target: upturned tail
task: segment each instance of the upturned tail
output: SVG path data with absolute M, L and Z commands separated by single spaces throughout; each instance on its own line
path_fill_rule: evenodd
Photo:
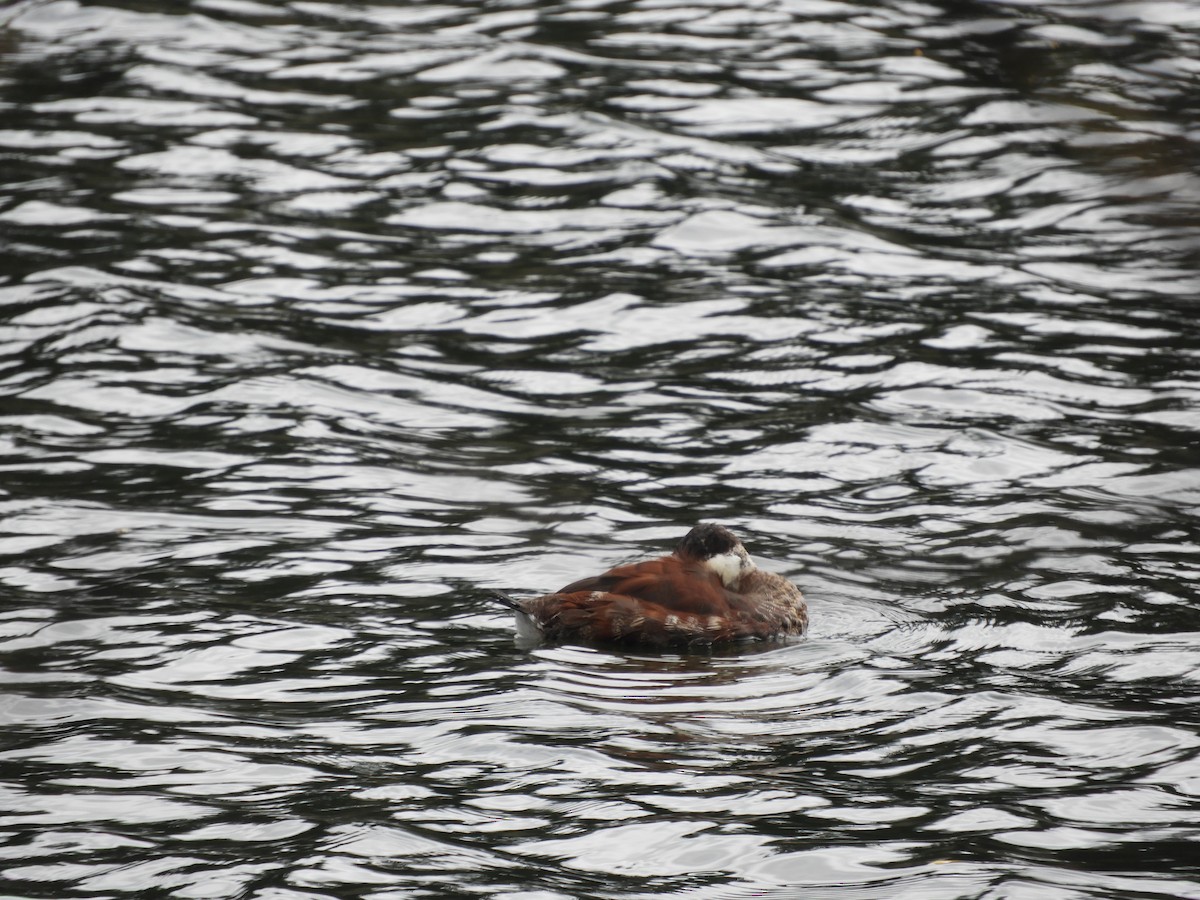
M 544 636 L 541 628 L 517 599 L 498 591 L 490 591 L 489 598 L 514 611 L 516 637 L 519 645 L 526 645 L 531 646 L 541 642 Z
M 489 599 L 493 600 L 517 612 L 523 612 L 520 602 L 514 598 L 502 592 L 496 591 L 490 591 L 488 594 Z

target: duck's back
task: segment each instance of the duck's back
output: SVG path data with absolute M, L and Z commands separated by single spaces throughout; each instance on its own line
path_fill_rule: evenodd
M 578 580 L 557 591 L 555 595 L 586 593 L 609 594 L 660 607 L 669 613 L 707 615 L 722 613 L 729 604 L 729 594 L 717 575 L 699 563 L 681 560 L 673 555 L 616 567 L 600 575 Z

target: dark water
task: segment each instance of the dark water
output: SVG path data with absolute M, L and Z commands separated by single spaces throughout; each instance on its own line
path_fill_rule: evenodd
M 5 898 L 814 898 L 1056 900 L 1200 897 L 1200 3 L 1186 2 L 1024 4 L 833 0 L 585 0 L 460 3 L 75 2 L 21 2 L 0 12 L 0 636 L 0 855 Z M 761 561 L 795 579 L 811 598 L 812 635 L 795 645 L 684 656 L 513 645 L 510 620 L 486 600 L 487 590 L 542 591 L 623 560 L 660 553 L 702 518 L 736 527 Z

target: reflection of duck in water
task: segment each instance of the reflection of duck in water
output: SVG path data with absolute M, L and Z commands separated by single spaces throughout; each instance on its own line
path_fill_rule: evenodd
M 806 604 L 800 591 L 784 577 L 758 569 L 737 537 L 721 525 L 702 523 L 691 530 L 669 556 L 619 566 L 599 575 L 578 580 L 551 594 L 519 601 L 500 594 L 499 600 L 516 612 L 518 636 L 554 640 L 633 644 L 651 647 L 681 647 L 747 640 L 774 640 L 805 633 L 808 621 Z

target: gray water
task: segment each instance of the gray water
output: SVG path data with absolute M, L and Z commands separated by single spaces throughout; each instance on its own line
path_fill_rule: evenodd
M 833 0 L 515 0 L 479 3 L 37 0 L 0 11 L 0 891 L 7 898 L 817 898 L 1059 900 L 1200 897 L 1200 62 L 1200 4 L 1183 0 L 1033 4 Z M 539 593 L 620 562 L 661 554 L 701 519 L 734 527 L 763 565 L 795 579 L 811 601 L 809 638 L 783 646 L 658 655 L 571 646 L 520 647 L 488 592 Z

